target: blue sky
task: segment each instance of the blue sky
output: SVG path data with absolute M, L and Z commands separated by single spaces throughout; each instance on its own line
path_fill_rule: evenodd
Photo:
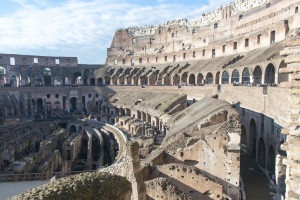
M 106 49 L 109 48 L 115 31 L 119 28 L 125 28 L 131 26 L 136 26 L 153 25 L 165 22 L 174 19 L 183 19 L 181 18 L 193 19 L 201 16 L 203 12 L 210 11 L 221 5 L 225 6 L 233 0 L 160 0 L 151 1 L 147 0 L 52 0 L 0 0 L 0 53 L 7 53 L 37 55 L 56 56 L 71 56 L 78 57 L 79 63 L 84 64 L 104 64 L 106 57 Z

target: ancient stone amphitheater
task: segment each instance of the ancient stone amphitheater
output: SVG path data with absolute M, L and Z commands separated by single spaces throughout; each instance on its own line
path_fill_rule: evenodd
M 92 65 L 78 64 L 77 57 L 58 57 L 0 54 L 0 182 L 58 179 L 14 197 L 11 199 L 172 199 L 272 199 L 300 199 L 300 135 L 299 131 L 300 75 L 300 27 L 299 0 L 237 0 L 236 2 L 207 13 L 192 21 L 185 20 L 173 20 L 160 25 L 120 29 L 116 31 L 111 46 L 107 50 L 106 65 Z M 262 194 L 260 180 L 255 180 L 256 176 L 265 178 L 273 194 Z M 250 159 L 261 172 L 251 174 Z

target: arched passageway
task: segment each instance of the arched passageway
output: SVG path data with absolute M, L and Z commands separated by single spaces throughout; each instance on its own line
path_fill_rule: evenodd
M 195 84 L 195 75 L 194 74 L 190 74 L 189 79 L 189 84 L 195 85 L 193 84 Z
M 95 79 L 94 78 L 90 78 L 90 84 L 91 86 L 95 86 Z
M 242 84 L 249 84 L 250 82 L 250 73 L 248 68 L 245 68 L 242 73 Z
M 81 84 L 79 83 L 78 82 L 78 77 L 82 78 L 81 77 L 81 74 L 77 72 L 73 74 L 72 83 L 73 84 Z
M 204 77 L 202 73 L 199 73 L 197 77 L 197 84 L 202 84 L 203 83 L 203 79 Z
M 271 145 L 268 150 L 267 163 L 267 169 L 269 173 L 269 177 L 271 178 L 274 177 L 275 173 L 275 163 L 276 157 L 274 149 Z
M 282 73 L 281 74 L 280 69 L 288 67 L 287 66 L 287 65 L 283 60 L 280 64 L 278 74 L 278 83 L 284 82 L 288 82 L 289 80 L 289 74 L 287 73 Z
M 39 98 L 37 100 L 37 112 L 39 113 L 43 113 L 44 109 L 43 106 L 44 108 L 43 103 L 43 99 Z
M 70 112 L 75 112 L 73 111 L 77 110 L 77 98 L 76 97 L 72 97 L 70 100 Z
M 69 129 L 69 130 L 70 136 L 71 134 L 76 132 L 76 127 L 73 125 L 71 125 Z
M 50 68 L 45 68 L 44 71 L 44 85 L 49 86 L 51 86 L 51 72 Z
M 173 85 L 179 85 L 180 81 L 180 76 L 177 74 L 176 73 L 173 77 Z
M 228 84 L 229 82 L 229 73 L 225 70 L 222 74 L 222 84 Z
M 252 150 L 252 154 L 255 159 L 256 157 L 256 144 L 257 132 L 256 123 L 254 119 L 252 118 L 250 121 L 249 132 L 251 144 Z
M 184 86 L 185 85 L 187 84 L 187 80 L 188 74 L 187 72 L 184 72 L 181 78 L 181 82 Z
M 98 86 L 102 86 L 103 84 L 103 79 L 101 77 L 97 79 L 97 81 L 98 83 L 97 82 Z
M 110 85 L 110 78 L 111 77 L 107 76 L 105 78 L 105 85 Z
M 274 84 L 275 82 L 275 69 L 274 65 L 270 63 L 267 67 L 265 71 L 265 84 Z
M 262 71 L 260 66 L 256 66 L 253 72 L 253 83 L 256 84 L 261 84 L 262 82 Z
M 262 166 L 260 167 L 265 168 L 265 157 L 266 155 L 265 144 L 262 137 L 261 139 L 260 137 L 258 144 L 258 163 Z
M 212 73 L 209 72 L 206 76 L 206 83 L 208 84 L 212 84 L 213 82 L 213 77 Z
M 240 83 L 239 82 L 239 78 L 240 80 L 239 75 L 239 71 L 238 70 L 234 70 L 232 73 L 231 83 L 236 84 Z

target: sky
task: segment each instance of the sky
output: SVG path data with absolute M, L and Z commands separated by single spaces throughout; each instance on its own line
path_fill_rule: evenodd
M 224 6 L 235 0 L 152 0 L 64 0 L 0 0 L 0 53 L 51 56 L 63 56 L 78 57 L 79 64 L 104 64 L 107 55 L 106 50 L 110 47 L 115 31 L 120 28 L 126 28 L 132 26 L 139 26 L 160 24 L 175 19 L 192 19 L 199 18 L 204 12 L 211 11 L 222 5 Z

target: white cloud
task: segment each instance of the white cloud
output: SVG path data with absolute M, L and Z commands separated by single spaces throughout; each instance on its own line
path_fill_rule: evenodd
M 161 23 L 176 18 L 189 18 L 197 16 L 201 16 L 202 12 L 211 10 L 221 4 L 225 5 L 229 2 L 228 0 L 214 1 L 210 0 L 208 5 L 198 8 L 185 5 L 171 5 L 166 3 L 155 6 L 145 6 L 114 0 L 93 0 L 89 1 L 79 0 L 71 0 L 55 5 L 45 0 L 13 0 L 21 5 L 22 9 L 20 9 L 8 16 L 0 17 L 0 52 L 7 53 L 36 54 L 70 56 L 78 56 L 81 63 L 105 63 L 106 50 L 110 45 L 114 32 L 119 28 L 124 28 L 130 26 L 140 26 Z

